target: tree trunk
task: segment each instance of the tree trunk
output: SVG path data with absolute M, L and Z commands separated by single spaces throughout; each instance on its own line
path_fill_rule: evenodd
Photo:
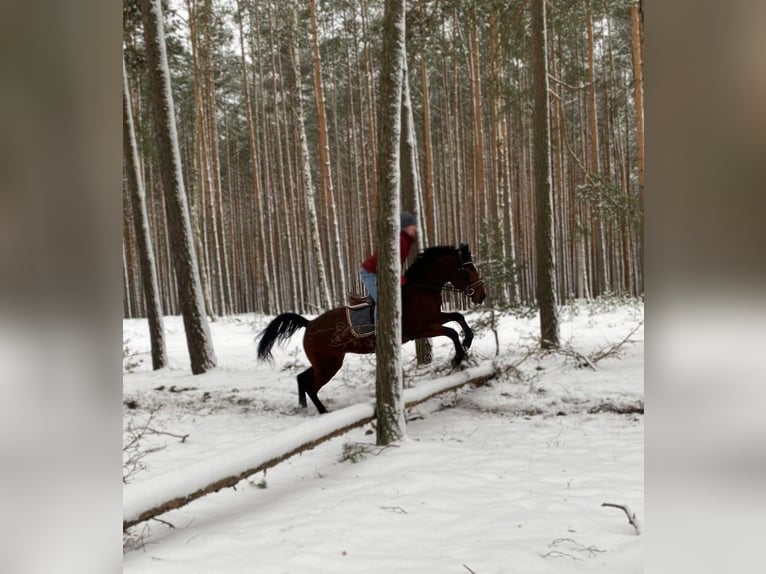
M 401 195 L 402 208 L 414 214 L 418 222 L 420 239 L 417 243 L 418 249 L 413 249 L 408 260 L 404 262 L 405 267 L 413 260 L 417 251 L 424 247 L 424 239 L 426 235 L 423 214 L 424 210 L 420 208 L 420 180 L 418 174 L 416 158 L 417 154 L 413 112 L 409 84 L 409 77 L 406 56 L 403 60 L 402 85 L 402 131 L 400 139 Z M 417 339 L 415 343 L 417 360 L 418 365 L 430 364 L 432 360 L 432 347 L 429 339 Z
M 123 142 L 127 177 L 133 211 L 133 219 L 141 269 L 142 286 L 145 299 L 145 307 L 149 325 L 152 362 L 152 369 L 157 370 L 167 365 L 162 314 L 154 253 L 146 207 L 145 193 L 142 180 L 131 107 L 127 74 L 123 58 Z
M 330 158 L 327 121 L 324 90 L 321 68 L 321 61 L 319 49 L 316 16 L 316 0 L 309 0 L 315 90 L 319 135 L 319 151 L 321 183 L 331 231 L 332 246 L 331 251 L 334 255 L 330 268 L 333 293 L 338 287 L 343 298 L 347 292 L 346 285 L 345 269 L 341 252 L 338 219 L 336 211 L 335 198 Z M 337 266 L 337 275 L 333 272 Z
M 551 170 L 549 153 L 550 137 L 549 105 L 548 94 L 546 13 L 545 0 L 532 0 L 532 38 L 534 87 L 534 158 L 536 209 L 537 296 L 540 312 L 541 348 L 546 349 L 558 347 L 559 341 L 558 319 L 556 305 L 555 275 L 552 209 Z
M 300 168 L 306 200 L 310 231 L 310 241 L 314 251 L 319 282 L 320 305 L 327 309 L 332 307 L 330 294 L 321 247 L 321 241 L 317 217 L 315 191 L 311 173 L 310 162 L 305 126 L 300 68 L 300 63 L 297 28 L 298 30 L 297 7 L 293 4 L 291 12 L 290 48 L 293 76 L 293 91 L 295 120 L 299 139 Z
M 482 115 L 483 109 L 479 52 L 478 27 L 475 2 L 471 10 L 471 20 L 469 32 L 472 116 L 472 136 L 473 144 L 472 148 L 473 186 L 474 197 L 471 205 L 470 234 L 466 237 L 471 237 L 475 246 L 478 242 L 478 229 L 488 221 L 486 180 L 484 163 L 485 159 L 483 122 Z
M 190 214 L 206 311 L 213 321 L 217 313 L 211 290 L 211 276 L 215 277 L 210 271 L 207 227 L 209 222 L 207 217 L 209 190 L 211 186 L 209 155 L 207 149 L 206 131 L 208 126 L 206 119 L 207 112 L 204 67 L 208 65 L 208 59 L 205 55 L 208 49 L 204 37 L 200 33 L 198 20 L 202 20 L 202 27 L 206 28 L 206 10 L 198 8 L 195 0 L 187 0 L 187 5 L 190 39 L 194 104 L 193 109 L 194 114 L 192 144 L 188 145 L 194 149 L 193 158 L 187 162 L 187 172 L 193 173 L 187 180 L 189 184 Z
M 425 53 L 422 53 L 420 61 L 421 65 L 420 72 L 423 103 L 423 137 L 424 161 L 423 170 L 424 204 L 423 217 L 424 221 L 423 234 L 426 244 L 431 245 L 435 243 L 436 239 L 435 229 L 436 221 L 434 205 L 435 201 L 433 189 L 433 159 L 431 125 L 429 84 Z
M 386 445 L 401 439 L 405 434 L 401 348 L 401 309 L 399 223 L 400 201 L 400 175 L 399 152 L 401 130 L 402 75 L 405 52 L 405 23 L 404 0 L 385 0 L 380 81 L 380 99 L 378 129 L 379 176 L 378 183 L 379 202 L 377 231 L 378 247 L 378 280 L 379 298 L 378 303 L 376 379 L 377 411 L 377 444 Z
M 249 231 L 255 226 L 255 235 L 261 247 L 266 245 L 266 239 L 261 217 L 263 211 L 262 202 L 260 166 L 260 158 L 256 133 L 256 116 L 251 103 L 250 82 L 247 72 L 247 66 L 244 47 L 244 32 L 242 26 L 243 15 L 241 9 L 241 5 L 238 1 L 238 9 L 240 13 L 240 41 L 241 57 L 247 127 L 249 153 L 250 181 L 252 188 L 253 208 L 251 212 Z M 264 249 L 255 251 L 254 256 L 256 266 L 260 268 L 253 278 L 250 297 L 253 301 L 253 310 L 266 311 L 270 308 L 271 300 L 272 284 Z M 257 302 L 258 286 L 263 302 L 260 306 Z
M 162 179 L 166 202 L 167 223 L 174 256 L 173 260 L 178 284 L 179 297 L 193 374 L 201 374 L 215 366 L 216 360 L 205 312 L 202 291 L 195 253 L 186 195 L 181 170 L 181 160 L 178 146 L 174 106 L 165 43 L 160 0 L 141 0 L 152 103 L 155 117 L 155 127 Z
M 640 287 L 642 293 L 643 291 L 644 263 L 644 228 L 643 224 L 645 179 L 644 118 L 643 99 L 642 46 L 641 21 L 639 17 L 639 8 L 638 3 L 631 5 L 632 41 L 633 81 L 636 128 L 637 156 L 639 188 L 639 235 L 640 239 L 639 248 Z

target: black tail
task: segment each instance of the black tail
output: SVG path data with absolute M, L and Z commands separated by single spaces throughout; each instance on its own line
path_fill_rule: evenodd
M 283 342 L 290 338 L 298 329 L 307 327 L 309 320 L 295 313 L 283 313 L 270 322 L 268 326 L 259 334 L 260 340 L 258 347 L 258 358 L 261 360 L 271 359 L 271 350 L 275 342 Z

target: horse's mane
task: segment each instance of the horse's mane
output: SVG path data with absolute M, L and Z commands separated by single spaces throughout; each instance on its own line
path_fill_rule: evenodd
M 459 252 L 457 247 L 449 245 L 432 246 L 419 253 L 417 257 L 405 272 L 405 277 L 409 280 L 417 279 L 424 273 L 434 259 L 447 254 Z

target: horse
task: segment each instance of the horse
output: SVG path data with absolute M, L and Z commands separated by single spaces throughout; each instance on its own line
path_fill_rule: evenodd
M 402 344 L 415 339 L 448 336 L 454 344 L 455 355 L 452 361 L 453 368 L 459 366 L 471 345 L 474 335 L 461 312 L 441 312 L 442 299 L 441 293 L 449 282 L 455 290 L 465 293 L 476 305 L 482 303 L 486 297 L 483 282 L 473 261 L 469 247 L 462 243 L 459 247 L 449 246 L 430 247 L 421 252 L 405 273 L 402 287 Z M 328 412 L 316 394 L 341 369 L 346 353 L 367 354 L 375 352 L 376 344 L 374 332 L 367 335 L 357 334 L 350 323 L 348 308 L 344 306 L 327 311 L 311 321 L 296 313 L 283 313 L 274 318 L 258 336 L 260 340 L 257 353 L 260 360 L 271 360 L 271 350 L 275 342 L 284 342 L 300 329 L 305 328 L 303 347 L 311 366 L 297 376 L 299 405 L 307 408 L 306 395 L 310 398 L 320 414 Z M 461 343 L 457 332 L 443 324 L 455 321 L 462 327 L 464 337 Z

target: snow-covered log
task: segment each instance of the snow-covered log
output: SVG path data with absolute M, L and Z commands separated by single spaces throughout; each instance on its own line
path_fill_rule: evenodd
M 276 435 L 268 436 L 249 445 L 143 481 L 137 481 L 124 489 L 123 502 L 123 530 L 166 512 L 179 508 L 198 498 L 226 487 L 232 487 L 245 478 L 274 466 L 280 462 L 375 419 L 375 402 L 354 405 L 312 419 Z M 409 408 L 439 394 L 453 390 L 467 384 L 482 384 L 495 375 L 495 370 L 492 364 L 469 369 L 421 384 L 404 392 L 405 406 Z

